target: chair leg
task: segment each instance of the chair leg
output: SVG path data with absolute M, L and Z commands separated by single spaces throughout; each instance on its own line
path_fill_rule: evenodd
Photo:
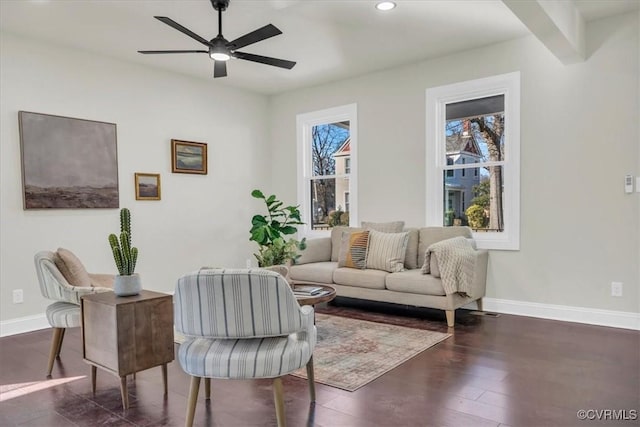
M 273 388 L 275 408 L 276 409 L 277 425 L 279 427 L 286 427 L 286 421 L 284 403 L 283 393 L 283 389 L 281 377 L 278 377 L 273 379 Z
M 448 327 L 454 327 L 455 323 L 455 310 L 445 310 Z
M 56 358 L 58 359 L 60 358 L 60 354 L 63 341 L 66 330 L 66 328 L 62 328 L 62 332 L 59 339 L 58 350 L 57 348 Z
M 127 383 L 127 378 L 126 376 L 122 376 L 120 377 L 121 387 L 121 396 L 123 408 L 125 410 L 129 408 L 128 390 Z
M 306 370 L 307 374 L 310 397 L 311 402 L 315 402 L 316 400 L 315 386 L 314 371 L 313 361 L 313 357 L 312 355 L 306 366 Z
M 47 372 L 47 376 L 51 376 L 52 371 L 54 362 L 56 358 L 60 351 L 61 343 L 65 328 L 53 328 L 53 335 L 48 364 Z
M 483 300 L 484 299 L 480 298 L 476 300 L 477 306 L 477 311 L 483 311 Z
M 190 390 L 187 405 L 187 411 L 186 416 L 185 427 L 191 427 L 193 424 L 194 417 L 197 400 L 200 383 L 201 378 L 199 377 L 191 376 Z
M 211 396 L 211 379 L 209 378 L 205 378 L 204 387 L 205 385 L 205 396 L 206 400 L 210 400 Z

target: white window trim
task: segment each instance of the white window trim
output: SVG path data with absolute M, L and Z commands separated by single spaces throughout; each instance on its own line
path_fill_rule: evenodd
M 357 103 L 297 115 L 296 119 L 297 127 L 297 152 L 298 202 L 300 206 L 302 220 L 306 224 L 298 228 L 298 234 L 302 237 L 325 237 L 331 234 L 329 230 L 311 230 L 310 189 L 308 183 L 312 175 L 312 159 L 310 154 L 311 142 L 311 131 L 313 126 L 349 120 L 350 124 L 349 128 L 351 169 L 349 175 L 322 176 L 324 178 L 349 176 L 350 208 L 350 225 L 357 224 L 357 139 L 358 135 L 357 116 Z
M 504 195 L 504 218 L 505 228 L 503 232 L 482 232 L 473 234 L 479 248 L 503 250 L 519 250 L 520 241 L 520 71 L 427 89 L 426 94 L 426 186 L 427 190 L 426 205 L 426 224 L 430 226 L 441 226 L 443 222 L 443 174 L 446 163 L 445 148 L 445 136 L 446 104 L 467 100 L 505 94 L 505 124 L 504 135 L 506 143 L 505 162 L 503 169 L 505 186 Z

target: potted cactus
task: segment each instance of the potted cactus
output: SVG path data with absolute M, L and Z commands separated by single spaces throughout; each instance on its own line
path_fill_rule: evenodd
M 114 282 L 114 293 L 119 296 L 127 296 L 139 294 L 141 287 L 140 276 L 136 273 L 134 273 L 138 254 L 138 249 L 131 246 L 131 219 L 130 212 L 126 207 L 120 210 L 120 239 L 114 234 L 109 234 L 108 239 L 119 275 L 116 275 Z

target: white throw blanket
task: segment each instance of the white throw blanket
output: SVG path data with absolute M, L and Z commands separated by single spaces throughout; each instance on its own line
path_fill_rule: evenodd
M 432 244 L 428 247 L 425 256 L 425 260 L 422 269 L 422 273 L 426 274 L 430 273 L 430 263 L 432 254 L 436 257 L 444 290 L 447 295 L 457 293 L 461 293 L 474 298 L 481 297 L 478 295 L 473 295 L 473 277 L 476 257 L 475 250 L 469 240 L 463 237 L 455 237 Z

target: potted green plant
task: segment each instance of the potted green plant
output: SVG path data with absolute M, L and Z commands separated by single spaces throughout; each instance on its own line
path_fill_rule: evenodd
M 119 296 L 138 295 L 141 289 L 141 284 L 139 274 L 134 273 L 138 255 L 138 249 L 131 246 L 131 217 L 130 212 L 126 207 L 120 210 L 120 239 L 114 234 L 109 234 L 108 239 L 119 274 L 114 278 L 114 293 Z
M 286 206 L 272 194 L 268 198 L 258 189 L 252 191 L 252 197 L 264 200 L 267 210 L 267 215 L 253 215 L 250 241 L 255 241 L 259 246 L 259 252 L 255 256 L 260 267 L 264 267 L 292 263 L 299 257 L 298 251 L 306 249 L 306 237 L 299 241 L 293 238 L 286 238 L 297 232 L 297 226 L 303 224 L 298 206 Z

